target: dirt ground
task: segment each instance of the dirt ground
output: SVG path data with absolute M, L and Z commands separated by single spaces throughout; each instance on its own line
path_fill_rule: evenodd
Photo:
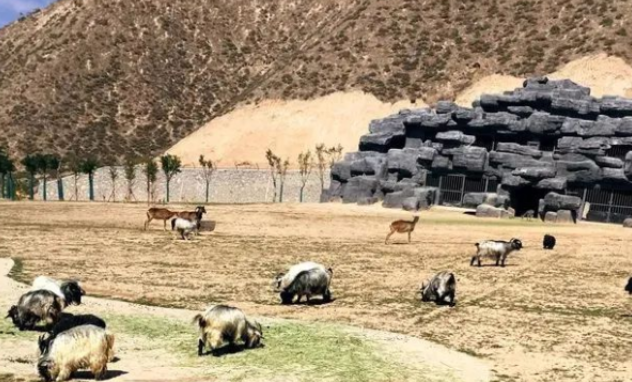
M 187 243 L 175 240 L 171 232 L 163 232 L 161 223 L 152 223 L 150 231 L 141 231 L 146 206 L 117 204 L 0 203 L 0 257 L 11 257 L 23 260 L 17 276 L 27 281 L 40 274 L 79 278 L 90 293 L 141 303 L 198 310 L 211 303 L 231 303 L 260 316 L 349 324 L 353 326 L 395 332 L 430 340 L 491 362 L 497 381 L 628 381 L 632 373 L 629 351 L 632 341 L 632 299 L 623 292 L 626 278 L 632 274 L 632 254 L 628 239 L 631 231 L 618 226 L 601 224 L 554 225 L 516 220 L 482 220 L 456 210 L 436 209 L 423 213 L 410 245 L 403 236 L 394 236 L 392 245 L 383 244 L 390 221 L 411 216 L 401 211 L 338 205 L 208 205 L 209 218 L 217 222 L 216 230 Z M 328 305 L 280 306 L 272 288 L 272 277 L 292 264 L 305 260 L 319 261 L 334 269 L 333 293 L 335 301 Z M 422 280 L 434 272 L 448 269 L 458 274 L 457 305 L 454 309 L 419 303 L 417 289 Z M 476 242 L 485 239 L 505 239 L 520 237 L 526 248 L 510 256 L 507 268 L 468 266 Z M 541 239 L 546 232 L 556 236 L 559 244 L 554 251 L 541 250 Z

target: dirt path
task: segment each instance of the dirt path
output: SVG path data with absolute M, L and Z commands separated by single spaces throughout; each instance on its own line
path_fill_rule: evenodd
M 379 356 L 389 360 L 396 360 L 406 367 L 419 372 L 419 380 L 483 382 L 490 380 L 489 367 L 480 360 L 433 343 L 404 335 L 349 327 L 344 327 L 343 331 L 349 335 L 361 340 L 375 344 L 379 352 Z M 127 333 L 123 335 L 118 333 L 116 343 L 116 350 L 118 361 L 110 365 L 110 381 L 182 381 L 215 380 L 207 375 L 202 377 L 205 370 L 195 367 L 183 367 L 182 357 L 169 352 L 158 346 L 147 346 L 146 339 Z M 115 314 L 124 316 L 165 318 L 181 322 L 189 322 L 195 311 L 154 307 L 98 298 L 86 297 L 84 305 L 69 309 L 74 313 L 93 313 L 99 315 Z M 38 333 L 17 332 L 14 339 L 3 339 L 0 348 L 0 369 L 22 378 L 35 378 L 34 364 L 37 354 L 36 338 Z M 13 280 L 7 276 L 14 265 L 13 259 L 0 258 L 0 297 L 1 309 L 8 309 L 28 287 Z M 293 321 L 274 319 L 259 319 L 264 325 Z M 195 347 L 195 330 L 191 327 L 191 350 Z M 255 381 L 265 381 L 256 375 L 250 375 L 244 380 Z M 6 335 L 9 331 L 5 330 L 1 335 Z M 451 376 L 443 379 L 442 375 Z M 427 372 L 433 375 L 428 378 Z

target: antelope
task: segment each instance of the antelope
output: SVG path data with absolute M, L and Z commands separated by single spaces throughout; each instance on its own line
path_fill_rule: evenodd
M 411 234 L 414 230 L 417 223 L 419 219 L 419 216 L 415 216 L 412 222 L 403 220 L 398 220 L 391 223 L 390 228 L 390 232 L 387 236 L 385 240 L 385 244 L 388 244 L 389 239 L 395 232 L 400 233 L 408 233 L 408 242 L 411 243 Z
M 154 219 L 163 221 L 164 231 L 166 231 L 166 221 L 178 214 L 177 212 L 173 211 L 163 208 L 157 208 L 153 207 L 155 208 L 150 208 L 147 212 L 147 220 L 144 224 L 144 229 L 147 230 L 149 223 Z

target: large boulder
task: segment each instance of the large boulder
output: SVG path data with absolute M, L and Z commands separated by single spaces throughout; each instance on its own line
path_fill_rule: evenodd
M 499 218 L 504 218 L 509 217 L 510 213 L 506 210 L 501 208 L 497 208 L 487 204 L 480 204 L 476 209 L 476 217 Z
M 518 176 L 515 176 L 508 173 L 507 173 L 502 176 L 501 182 L 502 186 L 510 188 L 518 188 L 526 186 L 531 185 L 531 181 Z
M 455 152 L 452 161 L 453 166 L 471 172 L 484 172 L 488 158 L 488 154 L 486 148 L 476 147 L 462 147 L 459 151 Z
M 388 151 L 387 158 L 387 167 L 389 172 L 396 172 L 400 174 L 400 178 L 409 178 L 419 173 L 422 168 L 419 162 L 420 158 L 420 152 L 416 149 L 393 149 Z
M 359 151 L 376 151 L 382 153 L 388 152 L 388 150 L 396 148 L 402 148 L 405 146 L 406 138 L 404 132 L 398 133 L 385 132 L 385 133 L 366 134 L 360 138 Z
M 632 228 L 632 218 L 626 218 L 623 222 L 623 227 L 628 228 Z
M 378 198 L 374 196 L 372 197 L 362 197 L 358 198 L 357 203 L 358 205 L 362 206 L 366 206 L 376 204 L 378 201 L 379 203 L 379 198 Z
M 510 200 L 509 196 L 505 195 L 500 195 L 496 193 L 468 193 L 464 195 L 462 206 L 464 207 L 471 208 L 475 208 L 482 204 L 492 205 L 491 206 L 499 208 L 508 208 Z
M 451 131 L 441 132 L 437 134 L 435 138 L 437 141 L 457 143 L 465 145 L 470 145 L 474 143 L 477 137 L 471 135 L 467 135 L 460 131 L 452 130 Z
M 566 118 L 566 117 L 554 115 L 542 112 L 534 112 L 526 121 L 526 127 L 528 131 L 534 134 L 543 134 L 554 133 L 560 130 Z
M 632 151 L 626 154 L 624 164 L 624 172 L 627 178 L 632 178 Z
M 565 178 L 556 177 L 557 178 L 542 179 L 534 186 L 539 189 L 558 191 L 564 191 L 567 187 L 567 179 Z
M 547 167 L 554 165 L 551 163 L 535 159 L 530 156 L 526 156 L 517 154 L 504 152 L 493 151 L 489 153 L 489 160 L 490 164 L 495 165 L 501 165 L 505 168 L 514 169 L 528 167 Z
M 623 98 L 615 97 L 603 97 L 600 104 L 600 111 L 605 115 L 616 118 L 624 117 L 628 116 L 632 116 L 632 100 Z
M 549 211 L 545 213 L 544 218 L 544 222 L 551 223 L 556 223 L 557 221 L 557 213 L 555 212 Z
M 343 162 L 338 162 L 334 164 L 331 170 L 331 175 L 333 180 L 340 182 L 347 182 L 351 177 L 351 162 L 341 161 Z
M 344 188 L 342 196 L 344 203 L 357 203 L 360 198 L 368 198 L 373 196 L 378 189 L 379 183 L 374 177 L 364 176 L 359 176 L 357 177 L 350 178 Z
M 406 189 L 402 191 L 393 192 L 386 195 L 382 205 L 386 208 L 403 208 L 411 210 L 420 210 L 429 208 L 434 202 L 438 189 L 431 187 L 420 187 L 412 189 Z
M 550 192 L 545 196 L 544 200 L 545 210 L 548 211 L 571 210 L 578 210 L 581 205 L 581 198 L 575 196 L 563 195 L 554 192 Z
M 535 158 L 542 158 L 542 151 L 533 148 L 528 146 L 524 146 L 517 143 L 503 142 L 498 142 L 496 148 L 496 152 L 504 152 L 516 154 L 524 156 L 529 156 Z
M 575 223 L 575 218 L 572 216 L 574 215 L 573 211 L 567 210 L 561 210 L 557 212 L 557 216 L 556 221 L 558 223 Z M 575 213 L 576 215 L 576 210 Z
M 598 157 L 594 158 L 595 163 L 601 167 L 616 168 L 623 168 L 624 164 L 623 160 L 614 157 L 598 156 Z
M 539 180 L 547 178 L 554 178 L 556 174 L 555 168 L 551 167 L 528 167 L 524 168 L 518 168 L 514 170 L 510 173 L 515 176 L 519 176 L 526 179 L 533 180 Z
M 431 164 L 431 168 L 434 170 L 440 170 L 447 171 L 452 169 L 453 167 L 452 162 L 449 157 L 440 155 L 436 155 L 433 160 Z
M 371 121 L 369 125 L 369 132 L 372 134 L 405 134 L 405 128 L 404 123 L 405 117 L 399 115 L 395 115 L 383 119 L 375 120 Z

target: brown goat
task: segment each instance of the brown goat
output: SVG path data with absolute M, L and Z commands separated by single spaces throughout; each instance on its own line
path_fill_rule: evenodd
M 385 244 L 388 244 L 388 240 L 395 232 L 402 233 L 408 233 L 408 242 L 412 241 L 411 240 L 411 233 L 413 232 L 417 222 L 418 222 L 419 218 L 418 216 L 415 216 L 412 222 L 403 220 L 394 221 L 390 226 L 390 232 L 387 236 L 385 240 Z
M 166 232 L 166 221 L 179 213 L 177 212 L 171 211 L 167 209 L 163 208 L 150 208 L 147 212 L 147 220 L 144 224 L 144 229 L 147 230 L 149 224 L 153 219 L 159 220 L 163 220 L 164 229 Z

